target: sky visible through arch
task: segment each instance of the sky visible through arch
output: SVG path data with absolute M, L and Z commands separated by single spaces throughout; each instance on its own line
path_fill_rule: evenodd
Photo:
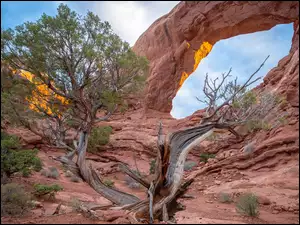
M 259 67 L 268 54 L 270 56 L 265 65 L 256 76 L 265 76 L 269 70 L 275 67 L 280 59 L 287 55 L 290 49 L 293 32 L 293 24 L 286 24 L 284 25 L 278 25 L 267 31 L 258 32 L 250 34 L 241 35 L 217 42 L 208 56 L 201 61 L 197 69 L 184 83 L 173 100 L 173 107 L 171 113 L 173 117 L 179 119 L 190 115 L 196 111 L 205 107 L 204 105 L 196 100 L 195 96 L 203 97 L 202 90 L 206 72 L 210 77 L 215 78 L 228 71 L 231 66 L 233 77 L 238 76 L 238 80 L 242 82 Z M 93 12 L 99 16 L 101 20 L 106 20 L 111 24 L 114 31 L 122 38 L 127 41 L 133 46 L 138 37 L 157 19 L 170 11 L 180 1 L 129 1 L 125 2 L 101 1 L 87 1 L 83 2 L 63 1 L 12 1 L 1 2 L 1 29 L 13 28 L 27 21 L 35 21 L 44 13 L 54 16 L 57 8 L 60 3 L 64 3 L 74 10 L 78 13 L 84 15 L 88 10 Z M 254 86 L 260 82 L 257 82 Z

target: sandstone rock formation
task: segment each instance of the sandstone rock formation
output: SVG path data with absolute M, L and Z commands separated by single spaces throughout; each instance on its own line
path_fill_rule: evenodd
M 147 57 L 150 61 L 150 73 L 147 80 L 148 84 L 144 105 L 146 109 L 153 109 L 165 112 L 170 112 L 172 105 L 172 101 L 180 85 L 180 81 L 183 75 L 186 77 L 193 72 L 194 68 L 196 62 L 197 50 L 206 42 L 213 46 L 217 41 L 238 35 L 260 31 L 267 30 L 278 24 L 295 22 L 295 33 L 297 33 L 299 10 L 299 3 L 295 1 L 260 1 L 256 2 L 238 1 L 206 1 L 200 2 L 192 1 L 190 2 L 181 2 L 172 10 L 167 14 L 155 21 L 140 37 L 135 44 L 133 48 L 136 53 Z M 293 37 L 293 51 L 298 47 L 296 43 L 297 37 Z

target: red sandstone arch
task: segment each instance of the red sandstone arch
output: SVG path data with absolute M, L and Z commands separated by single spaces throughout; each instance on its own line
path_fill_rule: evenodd
M 146 56 L 150 62 L 150 68 L 145 97 L 145 109 L 153 109 L 165 112 L 170 112 L 172 105 L 172 101 L 179 87 L 179 82 L 183 72 L 192 73 L 194 65 L 194 55 L 203 42 L 208 42 L 213 45 L 220 40 L 232 37 L 241 34 L 251 33 L 270 29 L 278 24 L 284 24 L 294 22 L 295 33 L 298 33 L 299 7 L 299 1 L 256 1 L 252 2 L 242 1 L 208 1 L 198 2 L 194 1 L 192 2 L 181 2 L 176 6 L 167 14 L 157 20 L 143 33 L 134 45 L 133 49 L 137 54 Z M 292 49 L 295 48 L 294 37 Z M 187 41 L 191 45 L 188 49 Z M 298 50 L 298 42 L 296 47 Z

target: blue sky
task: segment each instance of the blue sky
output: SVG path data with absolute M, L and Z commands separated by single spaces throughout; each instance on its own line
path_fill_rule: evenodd
M 185 82 L 173 100 L 173 108 L 170 114 L 176 118 L 183 118 L 204 107 L 204 105 L 196 100 L 195 96 L 203 97 L 202 91 L 205 74 L 208 73 L 210 77 L 214 78 L 229 70 L 232 66 L 232 73 L 233 77 L 238 76 L 238 80 L 242 82 L 251 74 L 255 71 L 267 56 L 270 55 L 270 57 L 257 76 L 265 76 L 269 70 L 275 67 L 280 59 L 287 55 L 290 49 L 293 32 L 293 28 L 292 24 L 287 24 L 283 25 L 278 25 L 267 31 L 253 33 L 251 34 L 241 35 L 217 42 L 208 56 L 202 60 L 197 69 Z M 153 1 L 139 2 L 130 1 L 124 2 L 102 1 L 87 1 L 83 2 L 63 1 L 10 1 L 2 2 L 1 3 L 1 28 L 12 28 L 27 21 L 36 21 L 44 12 L 49 15 L 56 15 L 56 9 L 60 3 L 65 3 L 72 9 L 76 11 L 80 14 L 85 14 L 89 10 L 98 15 L 103 20 L 110 22 L 114 31 L 124 39 L 129 42 L 132 46 L 141 34 L 157 19 L 161 16 L 169 12 L 179 1 L 161 1 L 157 2 Z

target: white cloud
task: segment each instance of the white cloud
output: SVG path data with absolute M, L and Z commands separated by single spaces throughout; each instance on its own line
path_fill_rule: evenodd
M 136 41 L 143 32 L 157 19 L 170 11 L 179 1 L 167 2 L 150 2 L 128 1 L 103 1 L 99 2 L 97 1 L 92 3 L 91 10 L 95 13 L 97 13 L 102 20 L 107 20 L 111 24 L 114 31 L 121 37 L 128 42 L 129 42 L 132 47 Z

